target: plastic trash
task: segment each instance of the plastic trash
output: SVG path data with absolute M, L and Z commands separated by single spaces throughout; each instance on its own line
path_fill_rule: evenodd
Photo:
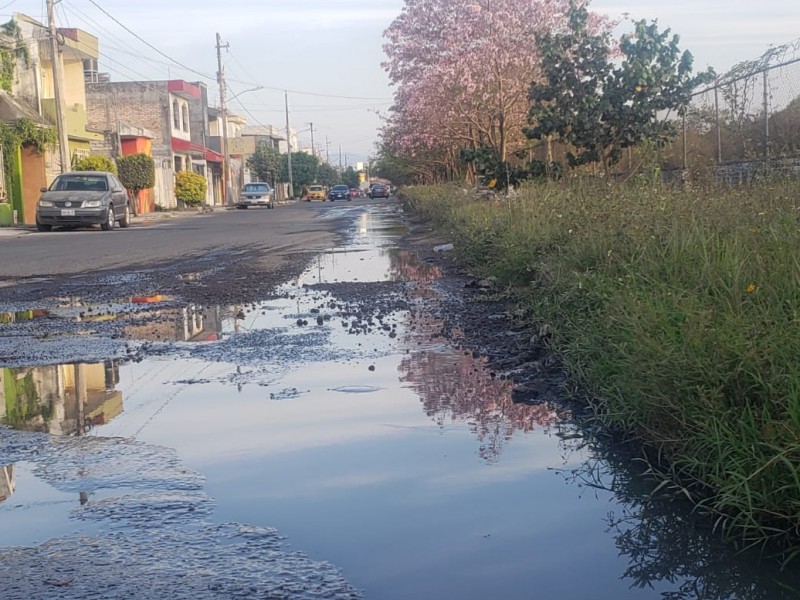
M 454 250 L 454 245 L 451 243 L 447 244 L 444 244 L 435 246 L 433 249 L 434 252 L 438 253 L 442 252 L 446 252 Z

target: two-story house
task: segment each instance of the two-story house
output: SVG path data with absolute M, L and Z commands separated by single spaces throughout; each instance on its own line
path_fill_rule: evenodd
M 112 82 L 91 82 L 86 85 L 89 124 L 95 129 L 120 133 L 122 128 L 139 128 L 150 132 L 152 156 L 156 162 L 156 204 L 164 208 L 172 208 L 176 205 L 172 187 L 175 172 L 190 170 L 203 175 L 209 183 L 207 203 L 212 204 L 221 196 L 221 170 L 222 156 L 208 147 L 206 141 L 208 134 L 207 93 L 205 85 L 181 80 L 161 80 L 157 81 Z

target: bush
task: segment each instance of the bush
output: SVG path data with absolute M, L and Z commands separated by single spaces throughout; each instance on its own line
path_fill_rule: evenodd
M 111 158 L 101 155 L 92 155 L 76 160 L 73 169 L 79 171 L 91 171 L 108 172 L 117 175 L 117 165 Z
M 175 191 L 176 199 L 188 206 L 197 206 L 201 204 L 205 201 L 207 192 L 207 181 L 203 176 L 191 171 L 179 171 L 175 177 Z
M 136 198 L 141 190 L 153 188 L 155 184 L 155 166 L 153 158 L 145 154 L 142 153 L 123 157 L 117 159 L 118 176 L 124 187 L 132 193 Z

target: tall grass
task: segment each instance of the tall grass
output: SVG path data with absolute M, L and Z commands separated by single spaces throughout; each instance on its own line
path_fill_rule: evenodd
M 451 235 L 460 258 L 476 272 L 495 276 L 554 331 L 554 346 L 573 375 L 591 392 L 599 419 L 643 443 L 651 452 L 654 472 L 715 516 L 724 533 L 745 545 L 781 543 L 790 559 L 800 547 L 800 220 L 800 182 L 777 181 L 746 189 L 679 190 L 663 186 L 637 184 L 621 188 L 601 184 L 563 183 L 527 187 L 514 198 L 501 200 L 474 199 L 451 187 L 415 187 L 404 191 L 409 204 Z

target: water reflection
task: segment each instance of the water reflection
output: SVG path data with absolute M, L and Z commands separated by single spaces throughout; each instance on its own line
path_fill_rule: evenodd
M 458 352 L 449 345 L 436 343 L 445 327 L 443 320 L 432 316 L 424 303 L 416 302 L 410 318 L 411 325 L 405 341 L 407 348 L 415 348 L 400 363 L 401 381 L 409 383 L 420 397 L 425 413 L 442 428 L 449 422 L 465 422 L 479 442 L 479 457 L 490 463 L 497 463 L 505 446 L 515 434 L 532 432 L 537 428 L 547 429 L 563 420 L 554 407 L 546 403 L 534 406 L 515 404 L 511 399 L 512 382 L 493 379 L 483 360 L 474 358 L 471 353 Z M 429 284 L 443 275 L 438 267 L 421 262 L 415 254 L 398 250 L 391 253 L 392 267 L 396 280 L 413 282 L 408 291 L 409 297 L 416 301 L 434 301 L 438 292 Z
M 740 552 L 723 542 L 719 533 L 709 519 L 693 510 L 679 495 L 668 493 L 655 493 L 656 483 L 647 477 L 631 458 L 630 449 L 620 445 L 610 438 L 588 432 L 582 448 L 589 449 L 592 458 L 567 475 L 569 481 L 585 487 L 610 491 L 620 504 L 607 515 L 608 531 L 613 534 L 619 553 L 629 561 L 623 576 L 634 588 L 649 589 L 665 582 L 675 582 L 675 588 L 661 594 L 663 598 L 678 600 L 700 599 L 707 600 L 743 599 L 762 600 L 800 597 L 800 574 L 790 570 L 782 571 L 778 563 L 756 549 Z
M 54 435 L 82 435 L 94 426 L 105 424 L 123 411 L 123 394 L 114 388 L 119 382 L 119 369 L 117 361 L 108 360 L 97 364 L 69 364 L 27 368 L 0 368 L 0 422 L 19 430 L 48 433 Z
M 143 313 L 141 322 L 135 320 L 124 327 L 124 336 L 129 339 L 155 341 L 201 342 L 217 341 L 222 339 L 224 309 L 220 307 L 203 307 L 195 305 L 189 305 L 181 308 L 170 308 L 151 310 Z M 233 307 L 233 313 L 241 312 L 240 308 Z
M 0 312 L 0 324 L 9 324 L 27 322 L 36 319 L 45 317 L 49 315 L 49 311 L 42 309 L 38 309 L 36 310 L 10 311 Z
M 0 503 L 1 503 L 10 497 L 14 493 L 16 485 L 13 465 L 7 465 L 0 468 Z

